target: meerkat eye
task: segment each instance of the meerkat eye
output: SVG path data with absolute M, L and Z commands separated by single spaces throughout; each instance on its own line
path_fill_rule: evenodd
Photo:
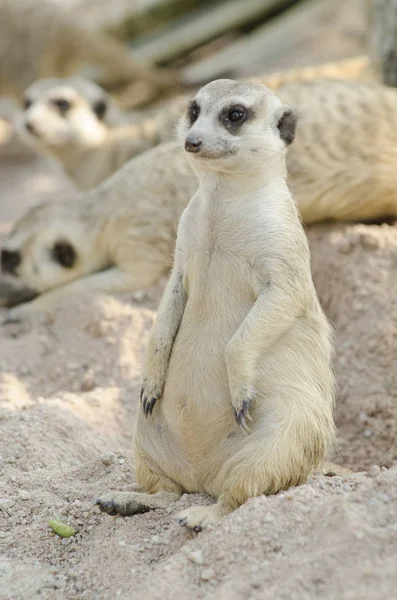
M 93 110 L 99 120 L 103 120 L 107 111 L 107 103 L 103 100 L 99 100 L 93 104 Z
M 58 263 L 65 268 L 72 268 L 76 260 L 76 252 L 72 245 L 65 241 L 59 241 L 54 244 L 52 251 L 52 257 L 54 261 Z
M 65 114 L 71 107 L 71 102 L 65 99 L 59 98 L 53 100 L 52 103 L 60 110 L 62 114 Z
M 246 110 L 243 108 L 238 106 L 236 107 L 231 108 L 228 114 L 228 120 L 232 123 L 241 123 L 246 120 L 247 115 Z
M 23 102 L 23 108 L 24 110 L 28 110 L 30 108 L 32 104 L 32 100 L 28 99 L 30 98 L 25 98 Z
M 192 102 L 192 103 L 189 107 L 189 118 L 192 125 L 197 119 L 200 113 L 200 108 L 196 102 Z

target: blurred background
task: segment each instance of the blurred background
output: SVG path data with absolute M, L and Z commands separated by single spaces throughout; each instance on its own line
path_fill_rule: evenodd
M 362 53 L 366 45 L 366 29 L 365 0 L 51 0 L 63 6 L 70 6 L 86 26 L 94 30 L 105 30 L 126 43 L 135 59 L 166 66 L 182 68 L 187 79 L 193 83 L 218 76 L 223 73 L 230 73 L 238 77 L 338 59 Z
M 80 64 L 74 72 L 95 80 L 104 85 L 122 109 L 143 108 L 180 92 L 192 90 L 212 79 L 224 76 L 236 78 L 268 73 L 357 56 L 367 52 L 367 23 L 366 0 L 34 0 L 37 15 L 34 19 L 24 12 L 24 3 L 33 0 L 13 0 L 14 7 L 20 6 L 22 15 L 15 17 L 19 29 L 27 28 L 20 38 L 6 47 L 6 56 L 0 56 L 1 61 L 13 56 L 15 46 L 34 34 L 35 21 L 40 21 L 40 8 L 51 4 L 62 13 L 66 11 L 79 26 L 119 42 L 128 56 L 145 65 L 158 67 L 161 71 L 169 72 L 174 84 L 165 89 L 161 89 L 147 81 L 112 81 L 103 77 L 97 64 Z M 71 185 L 58 166 L 49 160 L 26 153 L 7 151 L 7 144 L 0 145 L 0 184 L 3 192 L 0 202 L 0 221 L 7 230 L 9 222 L 20 216 L 28 206 L 40 200 L 72 190 Z M 2 113 L 1 106 L 9 107 L 0 87 L 0 117 L 7 128 L 8 108 Z M 12 0 L 0 0 L 0 22 L 4 8 Z M 84 29 L 76 34 L 84 46 Z

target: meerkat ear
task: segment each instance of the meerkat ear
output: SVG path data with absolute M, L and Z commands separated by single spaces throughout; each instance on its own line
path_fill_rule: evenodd
M 103 120 L 107 111 L 108 105 L 107 107 L 107 103 L 105 100 L 101 99 L 93 103 L 92 108 L 94 113 L 95 113 L 99 120 Z
M 279 110 L 277 117 L 277 127 L 280 134 L 280 138 L 284 141 L 286 145 L 290 145 L 294 141 L 297 122 L 297 114 L 295 110 L 288 106 L 282 106 Z

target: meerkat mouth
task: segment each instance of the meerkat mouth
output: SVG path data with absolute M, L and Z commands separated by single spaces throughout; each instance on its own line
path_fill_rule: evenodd
M 11 308 L 17 305 L 27 302 L 36 298 L 39 294 L 37 291 L 27 286 L 15 275 L 5 274 L 1 273 L 0 278 L 0 307 L 7 308 Z
M 228 148 L 230 149 L 218 150 L 206 150 L 204 149 L 194 155 L 196 159 L 215 160 L 222 160 L 222 159 L 237 155 L 238 151 L 236 148 Z

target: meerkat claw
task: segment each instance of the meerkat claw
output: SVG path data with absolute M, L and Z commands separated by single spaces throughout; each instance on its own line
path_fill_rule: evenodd
M 117 514 L 117 510 L 115 508 L 113 501 L 106 502 L 100 500 L 102 499 L 98 498 L 95 501 L 95 505 L 99 505 L 100 511 L 105 513 L 111 516 L 113 516 Z
M 241 410 L 237 413 L 236 414 L 236 418 L 237 422 L 246 433 L 250 433 L 251 431 L 246 422 L 245 416 L 244 415 Z
M 242 428 L 246 433 L 250 433 L 251 431 L 247 424 L 246 418 L 249 422 L 253 420 L 249 412 L 249 408 L 251 404 L 252 400 L 244 400 L 242 404 L 242 408 L 235 411 L 235 417 L 237 422 Z
M 146 415 L 151 415 L 158 398 L 157 396 L 153 397 L 149 400 L 144 394 L 144 391 L 142 387 L 141 394 L 141 399 L 140 397 L 142 407 L 145 414 Z
M 202 529 L 201 525 L 197 525 L 190 527 L 188 523 L 188 521 L 186 517 L 183 517 L 178 519 L 178 524 L 182 527 L 186 527 L 192 531 L 193 531 L 196 533 L 198 533 L 202 531 Z

